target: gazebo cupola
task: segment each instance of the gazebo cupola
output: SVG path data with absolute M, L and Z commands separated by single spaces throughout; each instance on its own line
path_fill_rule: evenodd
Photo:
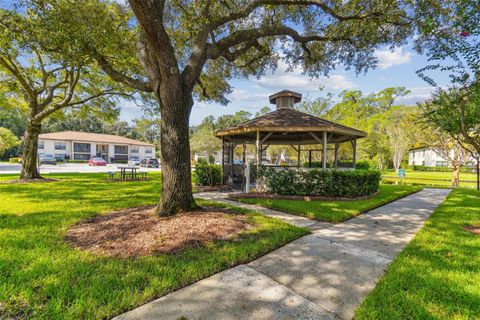
M 292 91 L 284 90 L 269 96 L 270 103 L 276 105 L 276 110 L 223 130 L 218 131 L 214 134 L 222 140 L 222 163 L 224 182 L 229 183 L 235 182 L 236 178 L 243 175 L 243 171 L 246 161 L 246 144 L 255 144 L 255 164 L 258 168 L 262 163 L 264 153 L 270 145 L 280 145 L 291 146 L 297 153 L 297 163 L 295 167 L 300 167 L 300 155 L 303 150 L 309 153 L 308 162 L 310 167 L 313 152 L 318 151 L 322 153 L 322 168 L 332 167 L 337 168 L 355 168 L 357 139 L 367 136 L 365 132 L 305 113 L 295 109 L 294 105 L 301 101 L 302 95 Z M 341 143 L 351 143 L 352 156 L 350 164 L 338 163 L 338 151 Z M 235 164 L 234 157 L 234 148 L 239 145 L 243 145 L 243 155 L 241 164 Z M 333 151 L 333 163 L 327 165 L 327 154 L 329 150 Z M 314 145 L 321 145 L 321 149 L 315 149 Z M 328 149 L 328 144 L 334 148 Z
M 295 103 L 297 103 L 301 101 L 302 95 L 298 93 L 292 91 L 286 90 L 284 90 L 277 93 L 270 96 L 269 95 L 269 100 L 271 104 L 275 104 L 277 110 L 283 108 L 293 108 Z

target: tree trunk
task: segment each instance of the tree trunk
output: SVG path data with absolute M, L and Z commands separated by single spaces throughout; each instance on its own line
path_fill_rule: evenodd
M 459 186 L 459 179 L 460 167 L 459 165 L 455 165 L 453 166 L 452 179 L 452 187 L 454 188 L 458 188 Z
M 39 173 L 37 168 L 38 146 L 38 137 L 41 131 L 41 124 L 33 121 L 29 121 L 24 136 L 23 158 L 20 179 L 25 180 L 34 179 L 38 179 L 42 178 Z
M 173 82 L 169 82 L 166 86 L 161 88 L 157 95 L 160 101 L 162 121 L 161 130 L 161 149 L 162 187 L 162 191 L 160 203 L 157 209 L 157 213 L 162 216 L 167 216 L 182 212 L 190 211 L 197 207 L 192 194 L 191 170 L 190 155 L 189 132 L 189 118 L 191 109 L 193 105 L 193 99 L 190 93 L 183 94 L 181 87 Z

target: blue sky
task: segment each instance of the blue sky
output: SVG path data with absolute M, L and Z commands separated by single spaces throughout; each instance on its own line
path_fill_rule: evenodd
M 312 79 L 301 74 L 301 70 L 296 70 L 292 72 L 286 72 L 285 63 L 280 63 L 276 71 L 268 73 L 260 79 L 253 77 L 246 79 L 237 79 L 230 82 L 234 90 L 228 97 L 231 102 L 226 106 L 215 103 L 196 102 L 193 108 L 190 120 L 191 125 L 198 125 L 208 114 L 217 117 L 224 114 L 232 114 L 243 109 L 254 114 L 264 106 L 268 106 L 268 96 L 280 90 L 287 89 L 301 93 L 305 99 L 312 99 L 330 92 L 336 95 L 343 90 L 355 89 L 360 90 L 366 94 L 378 91 L 384 88 L 394 86 L 403 86 L 412 91 L 409 95 L 397 102 L 404 104 L 413 104 L 428 98 L 433 89 L 415 73 L 419 69 L 430 64 L 425 56 L 418 54 L 406 47 L 398 47 L 392 50 L 387 49 L 375 51 L 379 61 L 376 69 L 371 70 L 365 74 L 356 75 L 354 71 L 347 71 L 340 67 L 330 73 L 329 77 L 323 77 L 319 79 Z M 141 116 L 142 112 L 138 106 L 128 103 L 122 106 L 121 119 L 129 121 L 134 118 Z M 441 87 L 448 84 L 448 77 L 440 75 L 435 75 L 435 79 Z M 321 86 L 325 87 L 323 91 L 319 90 Z

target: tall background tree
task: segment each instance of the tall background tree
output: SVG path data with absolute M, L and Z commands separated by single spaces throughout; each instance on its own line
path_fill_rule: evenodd
M 6 128 L 0 127 L 0 157 L 7 150 L 11 148 L 20 144 L 20 140 L 8 129 Z
M 400 168 L 404 157 L 412 146 L 414 142 L 414 132 L 416 123 L 412 111 L 404 108 L 396 108 L 390 111 L 389 117 L 392 120 L 388 123 L 386 132 L 389 138 L 392 156 L 393 167 L 397 173 Z
M 91 108 L 101 109 L 102 114 L 116 108 L 114 96 L 124 93 L 121 86 L 98 70 L 90 57 L 79 53 L 74 46 L 63 41 L 62 37 L 69 37 L 59 27 L 53 32 L 47 34 L 41 18 L 33 12 L 27 10 L 22 14 L 0 8 L 0 23 L 2 30 L 0 37 L 0 94 L 3 100 L 14 99 L 19 104 L 24 105 L 28 113 L 23 140 L 23 158 L 20 179 L 36 179 L 41 177 L 37 169 L 37 159 L 38 137 L 41 131 L 42 123 L 51 116 L 67 108 L 78 108 L 87 104 Z
M 469 85 L 460 87 L 453 87 L 446 90 L 440 89 L 433 95 L 432 99 L 420 105 L 423 111 L 423 121 L 428 125 L 448 135 L 453 139 L 474 157 L 477 163 L 477 181 L 479 176 L 478 167 L 478 163 L 480 160 L 480 83 L 478 80 Z M 477 187 L 480 186 L 477 182 Z
M 367 137 L 358 141 L 358 159 L 368 160 L 380 169 L 392 166 L 394 159 L 402 159 L 411 143 L 410 134 L 403 135 L 403 129 L 411 132 L 415 125 L 415 121 L 401 121 L 402 131 L 392 135 L 393 130 L 397 131 L 394 124 L 399 121 L 398 115 L 411 117 L 410 113 L 414 115 L 419 111 L 415 107 L 400 105 L 396 102 L 410 92 L 403 87 L 389 87 L 367 95 L 358 90 L 350 90 L 344 91 L 339 94 L 337 103 L 333 103 L 334 98 L 330 93 L 325 97 L 306 102 L 298 108 L 308 113 L 348 126 L 354 127 L 368 133 Z M 397 144 L 391 141 L 402 138 L 406 145 L 401 148 L 396 148 Z M 348 146 L 342 146 L 339 152 L 341 154 L 352 154 Z M 396 152 L 392 151 L 395 146 Z
M 436 89 L 431 101 L 421 106 L 424 112 L 423 119 L 429 126 L 456 141 L 452 146 L 460 145 L 477 160 L 477 189 L 480 189 L 480 176 L 478 163 L 480 156 L 480 151 L 478 139 L 480 132 L 479 126 L 480 120 L 480 96 L 479 92 L 480 70 L 480 19 L 480 3 L 476 0 L 461 0 L 457 1 L 446 1 L 426 12 L 424 25 L 417 42 L 420 50 L 428 55 L 430 63 L 416 72 L 419 76 Z M 451 82 L 448 88 L 439 87 L 433 71 L 449 75 Z M 437 15 L 439 9 L 454 14 Z

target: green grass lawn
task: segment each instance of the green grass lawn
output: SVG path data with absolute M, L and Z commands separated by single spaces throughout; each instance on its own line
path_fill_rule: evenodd
M 250 221 L 255 222 L 256 226 L 241 236 L 240 241 L 219 241 L 197 249 L 188 249 L 176 254 L 166 254 L 139 258 L 121 259 L 96 255 L 71 248 L 63 239 L 69 227 L 80 220 L 97 214 L 134 206 L 154 204 L 158 201 L 160 188 L 160 175 L 153 173 L 150 181 L 112 182 L 106 180 L 106 174 L 69 174 L 45 175 L 62 179 L 57 182 L 21 184 L 0 184 L 0 318 L 29 319 L 100 319 L 112 317 L 207 276 L 238 264 L 249 261 L 307 233 L 306 229 L 294 227 L 275 219 L 271 219 L 247 210 L 234 209 L 247 215 Z M 16 176 L 2 176 L 0 180 L 16 178 Z
M 447 199 L 432 215 L 417 235 L 389 267 L 386 274 L 356 312 L 356 319 L 480 319 L 480 236 L 464 231 L 463 227 L 467 225 L 480 225 L 480 193 L 474 190 L 459 189 L 452 191 Z
M 239 199 L 240 202 L 255 204 L 269 208 L 303 216 L 313 219 L 337 223 L 346 220 L 371 209 L 417 191 L 421 190 L 421 187 L 415 186 L 408 186 L 404 185 L 400 186 L 381 185 L 379 194 L 373 198 L 367 200 L 349 201 L 328 201 L 318 200 L 314 201 L 292 200 L 264 199 Z
M 402 180 L 408 184 L 414 184 L 430 186 L 451 187 L 452 172 L 436 172 L 420 171 L 406 170 L 406 178 Z M 460 187 L 472 188 L 476 187 L 476 182 L 465 182 L 468 181 L 476 181 L 476 173 L 460 173 Z M 397 176 L 396 172 L 392 170 L 386 170 L 382 171 L 383 181 L 386 182 L 400 182 L 401 180 Z M 441 181 L 435 179 L 442 179 L 448 181 Z

